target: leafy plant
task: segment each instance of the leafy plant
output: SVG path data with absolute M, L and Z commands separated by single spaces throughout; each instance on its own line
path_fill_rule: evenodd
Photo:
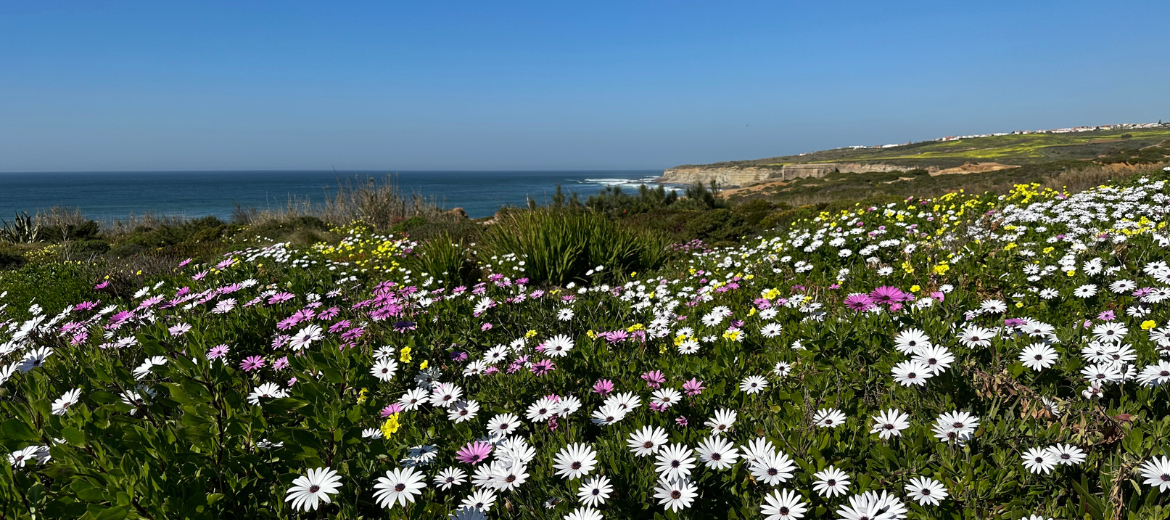
M 567 209 L 512 210 L 497 216 L 498 221 L 483 237 L 484 248 L 491 254 L 501 255 L 511 253 L 517 254 L 524 258 L 524 273 L 534 282 L 546 282 L 557 285 L 584 280 L 588 272 L 600 265 L 619 274 L 659 267 L 665 258 L 664 251 L 668 241 L 659 235 L 623 227 L 600 214 L 590 211 Z
M 12 243 L 34 243 L 39 239 L 40 226 L 35 222 L 35 218 L 26 213 L 15 215 L 12 224 L 5 220 L 0 220 L 0 240 Z

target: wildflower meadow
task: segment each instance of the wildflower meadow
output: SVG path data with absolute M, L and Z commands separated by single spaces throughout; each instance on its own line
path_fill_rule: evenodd
M 476 244 L 440 237 L 423 242 L 354 225 L 340 242 L 298 248 L 285 243 L 246 244 L 220 258 L 183 261 L 128 288 L 99 275 L 65 308 L 43 308 L 40 299 L 0 296 L 0 434 L 7 461 L 0 473 L 0 518 L 382 518 L 667 519 L 1166 518 L 1170 513 L 1170 258 L 1168 173 L 1158 171 L 1073 194 L 1023 184 L 1007 195 L 961 193 L 820 213 L 726 247 L 665 243 L 618 226 L 596 226 L 587 210 L 535 209 Z M 548 227 L 541 218 L 572 222 Z

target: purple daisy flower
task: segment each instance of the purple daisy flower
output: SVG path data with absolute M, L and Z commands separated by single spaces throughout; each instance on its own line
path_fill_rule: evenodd
M 904 300 L 906 294 L 897 287 L 887 286 L 881 286 L 872 291 L 869 295 L 873 302 L 879 304 L 893 304 Z
M 476 465 L 485 460 L 492 450 L 492 446 L 487 443 L 476 441 L 465 446 L 457 452 L 457 458 L 460 462 L 469 464 Z
M 865 312 L 872 308 L 874 304 L 873 300 L 868 295 L 862 294 L 854 294 L 847 297 L 844 302 L 845 306 L 850 309 L 859 312 Z
M 263 358 L 259 356 L 249 356 L 242 361 L 240 366 L 244 371 L 248 372 L 262 368 L 266 364 Z

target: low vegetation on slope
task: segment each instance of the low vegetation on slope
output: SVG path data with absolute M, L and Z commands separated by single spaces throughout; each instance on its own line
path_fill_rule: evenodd
M 780 167 L 786 164 L 851 162 L 888 164 L 905 166 L 907 170 L 918 168 L 951 168 L 970 163 L 993 162 L 1009 165 L 1022 165 L 1046 163 L 1056 161 L 1104 159 L 1108 162 L 1124 161 L 1165 162 L 1170 153 L 1167 142 L 1170 138 L 1170 126 L 1147 129 L 1117 130 L 1104 130 L 1070 133 L 1050 133 L 1016 134 L 944 141 L 927 141 L 886 148 L 842 148 L 797 155 L 751 160 L 721 162 L 708 165 L 684 165 L 676 168 L 699 167 Z M 1145 155 L 1136 152 L 1144 149 L 1148 151 Z

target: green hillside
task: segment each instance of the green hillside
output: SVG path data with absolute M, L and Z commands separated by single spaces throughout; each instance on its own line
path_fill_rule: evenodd
M 1106 130 L 1072 133 L 1050 133 L 1016 134 L 945 141 L 928 141 L 887 148 L 842 148 L 797 155 L 783 156 L 752 160 L 720 162 L 708 165 L 684 165 L 676 168 L 701 167 L 780 167 L 787 164 L 844 162 L 879 163 L 901 165 L 908 169 L 933 167 L 950 168 L 970 163 L 989 162 L 1012 165 L 1033 165 L 1057 161 L 1080 160 L 1106 163 L 1127 162 L 1131 164 L 1162 162 L 1170 155 L 1170 126 L 1147 129 Z

